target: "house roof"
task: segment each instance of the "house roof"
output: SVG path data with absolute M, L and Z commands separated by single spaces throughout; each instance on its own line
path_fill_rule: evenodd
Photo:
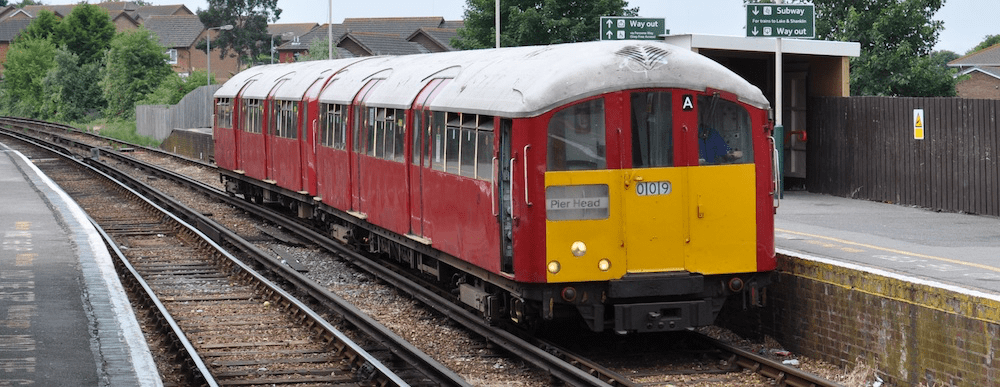
M 145 20 L 144 26 L 158 35 L 160 44 L 165 47 L 169 48 L 174 47 L 191 47 L 201 35 L 205 28 L 198 17 L 194 15 L 175 15 L 168 16 L 158 15 L 154 15 Z
M 93 4 L 106 9 L 110 11 L 133 11 L 137 10 L 140 6 L 136 2 L 124 1 L 110 1 L 108 2 L 97 3 Z
M 10 42 L 24 29 L 29 25 L 32 20 L 30 19 L 7 19 L 0 22 L 0 42 Z
M 314 40 L 326 41 L 329 33 L 328 29 L 329 23 L 315 27 L 306 33 L 298 37 L 298 40 L 292 39 L 282 39 L 286 42 L 280 45 L 279 50 L 286 50 L 303 51 L 307 50 Z M 338 42 L 347 32 L 346 28 L 341 24 L 333 24 L 333 41 Z
M 1000 44 L 992 46 L 954 60 L 948 63 L 948 66 L 953 67 L 984 66 L 1000 66 Z
M 960 73 L 960 75 L 964 75 L 969 74 L 973 72 L 981 72 L 987 75 L 995 78 L 1000 79 L 1000 67 L 985 66 L 981 67 L 972 67 L 965 70 Z
M 437 28 L 421 28 L 409 35 L 406 40 L 413 41 L 417 35 L 422 34 L 428 37 L 446 51 L 454 51 L 454 49 L 451 45 L 451 40 L 457 36 L 457 29 Z
M 47 10 L 51 11 L 55 14 L 60 17 L 64 17 L 68 16 L 76 5 L 31 5 L 23 7 L 22 9 L 29 14 L 32 18 L 37 17 L 39 12 L 43 10 Z
M 337 47 L 341 46 L 346 40 L 350 40 L 356 43 L 370 55 L 404 55 L 426 53 L 430 52 L 426 48 L 416 43 L 408 41 L 399 35 L 383 33 L 359 32 L 350 32 L 337 42 Z
M 181 15 L 194 15 L 194 13 L 183 4 L 178 4 L 176 5 L 144 6 L 140 7 L 136 11 L 141 18 L 147 18 L 151 16 L 159 15 L 163 16 L 174 15 L 180 16 Z
M 269 35 L 276 36 L 283 36 L 282 40 L 286 41 L 295 36 L 299 36 L 300 37 L 308 33 L 320 25 L 316 23 L 291 23 L 287 24 L 269 24 L 267 27 Z
M 400 36 L 408 36 L 420 28 L 439 28 L 446 21 L 441 17 L 397 17 L 395 18 L 345 18 L 343 24 L 350 32 L 364 32 L 388 34 L 394 34 Z
M 464 27 L 464 20 L 454 20 L 452 21 L 445 21 L 440 27 L 440 28 L 451 29 L 456 29 L 456 30 Z

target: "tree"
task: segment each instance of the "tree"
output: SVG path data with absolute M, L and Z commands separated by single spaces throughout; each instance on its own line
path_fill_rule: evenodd
M 61 23 L 60 19 L 56 17 L 54 13 L 48 10 L 43 10 L 39 12 L 37 17 L 31 21 L 29 25 L 17 35 L 17 39 L 21 39 L 40 38 L 45 39 L 53 36 Z
M 637 16 L 638 8 L 627 9 L 627 0 L 582 0 L 569 2 L 558 0 L 513 0 L 501 3 L 501 46 L 516 46 L 591 41 L 599 39 L 601 16 Z M 458 37 L 452 41 L 452 45 L 459 49 L 475 49 L 495 46 L 495 0 L 467 0 L 464 27 L 458 30 Z
M 817 38 L 830 40 L 855 41 L 861 44 L 861 57 L 851 59 L 851 92 L 855 95 L 921 96 L 955 96 L 953 70 L 941 69 L 929 55 L 943 27 L 943 22 L 931 19 L 941 7 L 944 0 L 815 0 Z
M 136 104 L 143 105 L 176 105 L 185 96 L 192 91 L 201 86 L 205 86 L 207 77 L 206 71 L 197 70 L 192 72 L 186 77 L 182 77 L 177 74 L 172 72 L 167 78 L 163 80 L 157 88 Z M 215 83 L 214 75 L 212 76 L 211 83 Z
M 173 72 L 166 60 L 165 49 L 159 45 L 156 34 L 143 27 L 138 29 L 120 33 L 115 36 L 106 57 L 103 78 L 100 83 L 107 101 L 105 113 L 107 117 L 129 118 L 134 116 L 134 105 L 159 86 L 160 82 Z
M 78 56 L 63 47 L 57 50 L 54 58 L 55 66 L 49 70 L 42 83 L 44 97 L 43 106 L 44 118 L 54 118 L 64 121 L 75 121 L 100 110 L 104 104 L 104 99 L 100 85 L 100 66 L 98 62 L 88 63 L 80 65 Z
M 966 55 L 970 55 L 983 49 L 988 48 L 1000 43 L 1000 34 L 996 35 L 988 35 L 983 39 L 985 40 L 973 48 L 966 52 Z
M 77 4 L 72 11 L 58 26 L 54 34 L 56 46 L 66 45 L 69 50 L 77 55 L 81 64 L 94 63 L 101 60 L 115 35 L 116 30 L 115 25 L 111 22 L 108 12 L 104 9 L 95 5 L 87 4 Z
M 329 53 L 329 39 L 315 39 L 310 44 L 306 54 L 296 57 L 296 61 L 302 61 L 325 60 L 330 58 Z M 333 59 L 337 59 L 341 57 L 338 52 L 338 48 L 334 47 Z
M 202 23 L 206 26 L 216 27 L 227 25 L 233 25 L 234 29 L 226 31 L 220 30 L 218 36 L 212 42 L 212 46 L 220 48 L 220 59 L 224 57 L 231 51 L 236 52 L 241 68 L 243 63 L 251 63 L 253 59 L 270 52 L 270 36 L 267 31 L 268 22 L 276 22 L 281 14 L 281 9 L 277 8 L 277 0 L 208 0 L 209 8 L 197 12 Z M 199 48 L 205 46 L 199 43 Z
M 4 80 L 0 97 L 0 104 L 8 114 L 26 117 L 38 117 L 42 110 L 42 98 L 43 92 L 42 81 L 48 70 L 54 66 L 53 60 L 57 48 L 47 39 L 36 39 L 18 39 L 10 46 L 4 65 Z

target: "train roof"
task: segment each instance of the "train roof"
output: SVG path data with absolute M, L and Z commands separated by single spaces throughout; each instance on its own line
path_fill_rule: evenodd
M 380 79 L 365 98 L 366 105 L 394 108 L 408 108 L 426 84 L 434 78 L 452 78 L 428 105 L 434 110 L 495 115 L 514 118 L 535 116 L 575 100 L 614 91 L 645 88 L 678 88 L 702 91 L 711 88 L 733 93 L 739 100 L 755 107 L 765 108 L 770 105 L 759 89 L 721 65 L 703 56 L 669 44 L 653 41 L 603 41 L 595 42 L 447 52 L 443 53 L 361 58 L 260 66 L 238 73 L 216 93 L 216 97 L 233 97 L 245 83 L 252 82 L 245 90 L 246 98 L 264 98 L 278 80 L 298 74 L 335 74 L 333 80 L 320 96 L 321 102 L 349 104 L 369 80 Z M 313 82 L 314 76 L 307 81 L 302 80 L 306 88 Z M 299 95 L 306 89 L 296 86 Z

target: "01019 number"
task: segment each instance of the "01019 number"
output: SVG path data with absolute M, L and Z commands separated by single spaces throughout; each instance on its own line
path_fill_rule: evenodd
M 636 184 L 635 188 L 637 196 L 644 196 L 667 195 L 671 193 L 672 187 L 670 181 L 662 181 L 658 182 L 640 182 Z

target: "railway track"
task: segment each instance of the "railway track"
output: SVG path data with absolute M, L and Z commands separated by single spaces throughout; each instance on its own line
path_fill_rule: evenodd
M 429 378 L 419 369 L 398 360 L 395 353 L 383 350 L 376 339 L 367 338 L 367 350 L 347 337 L 306 305 L 227 253 L 201 233 L 129 187 L 102 179 L 102 173 L 85 167 L 82 163 L 42 156 L 30 148 L 20 147 L 23 153 L 35 156 L 36 164 L 84 208 L 109 239 L 107 243 L 122 257 L 120 271 L 132 291 L 145 291 L 146 310 L 155 314 L 156 326 L 173 328 L 165 334 L 174 338 L 166 345 L 180 354 L 177 368 L 184 374 L 173 381 L 179 385 L 368 385 L 385 386 L 408 385 L 462 385 L 461 379 Z M 381 350 L 381 359 L 371 353 Z
M 248 206 L 239 199 L 230 197 L 209 184 L 203 182 L 204 178 L 190 179 L 172 172 L 168 169 L 145 165 L 139 162 L 134 152 L 115 152 L 107 151 L 100 153 L 113 164 L 127 164 L 129 169 L 138 169 L 190 187 L 197 187 L 215 200 L 234 206 L 240 206 L 245 211 L 253 213 L 326 249 L 336 252 L 360 267 L 382 278 L 454 320 L 467 329 L 483 337 L 489 342 L 544 369 L 557 379 L 571 385 L 617 385 L 626 386 L 641 385 L 605 367 L 553 344 L 529 338 L 525 339 L 487 325 L 478 317 L 458 306 L 450 295 L 435 292 L 392 268 L 381 265 L 330 240 L 320 233 L 288 218 L 259 207 Z M 817 378 L 801 371 L 760 357 L 756 358 L 735 348 L 719 350 L 734 353 L 726 356 L 731 364 L 758 372 L 779 382 L 779 385 L 806 386 L 810 385 L 821 386 L 837 384 Z M 331 304 L 324 300 L 323 289 L 318 289 L 307 280 L 301 278 L 292 280 L 300 288 L 314 297 L 313 301 L 322 304 Z M 275 260 L 265 260 L 258 264 L 274 272 L 285 272 L 285 278 L 295 277 L 295 271 Z M 216 180 L 218 175 L 213 166 L 205 164 L 204 168 L 209 171 L 199 175 L 214 175 Z M 73 144 L 72 148 L 77 148 L 85 154 L 92 153 L 87 146 Z M 32 123 L 38 132 L 52 134 L 39 123 Z M 226 233 L 222 230 L 207 227 L 209 234 Z M 65 143 L 66 139 L 56 134 L 56 142 Z M 192 220 L 195 224 L 207 220 Z M 714 343 L 718 346 L 726 346 L 721 343 Z

